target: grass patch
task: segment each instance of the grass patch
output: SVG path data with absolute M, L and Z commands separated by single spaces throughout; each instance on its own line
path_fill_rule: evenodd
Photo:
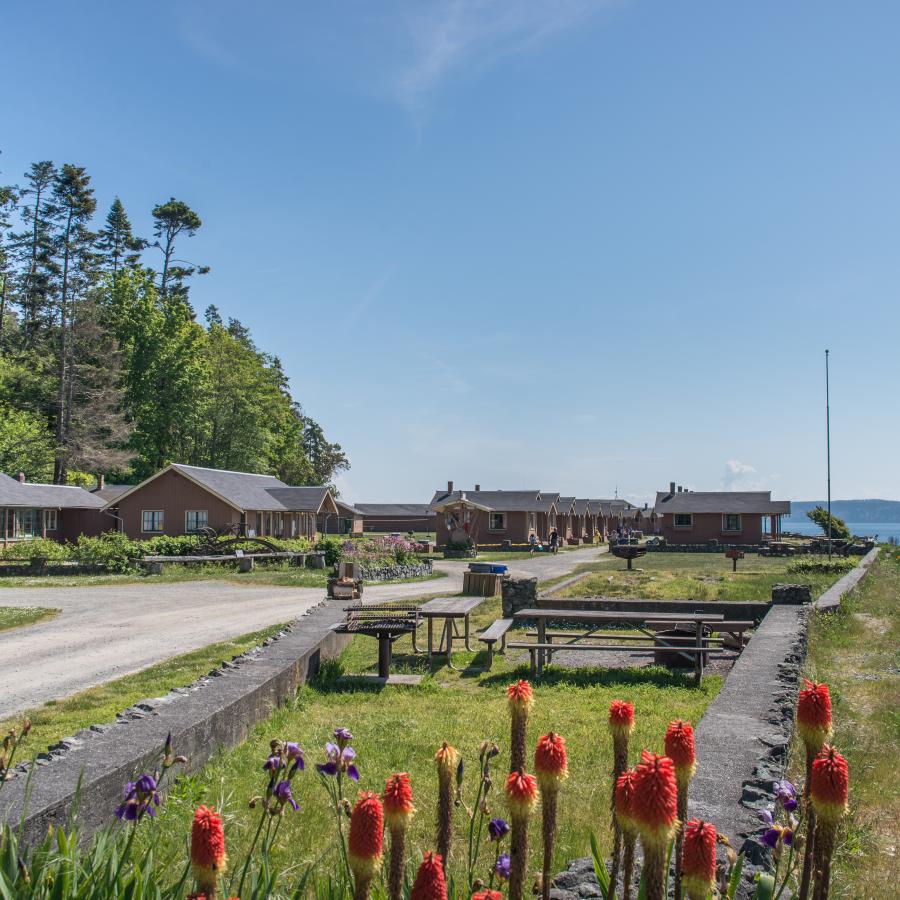
M 0 631 L 8 630 L 38 623 L 54 617 L 59 613 L 59 609 L 39 607 L 0 607 Z
M 466 804 L 472 804 L 476 789 L 478 747 L 483 739 L 496 740 L 502 750 L 494 765 L 494 788 L 488 800 L 492 814 L 506 816 L 501 777 L 508 768 L 508 718 L 504 689 L 516 677 L 527 677 L 527 669 L 512 658 L 497 656 L 490 674 L 473 670 L 485 660 L 480 653 L 459 652 L 452 661 L 463 670 L 450 671 L 439 657 L 431 669 L 423 656 L 412 656 L 410 637 L 396 644 L 395 670 L 423 673 L 421 686 L 373 689 L 337 683 L 338 673 L 376 670 L 376 640 L 359 635 L 316 683 L 302 688 L 291 705 L 277 711 L 234 750 L 217 755 L 199 775 L 182 781 L 168 800 L 162 818 L 171 820 L 166 828 L 157 828 L 155 839 L 163 855 L 184 837 L 197 802 L 213 803 L 224 810 L 229 853 L 239 860 L 251 841 L 260 811 L 248 809 L 248 800 L 266 790 L 262 769 L 271 738 L 296 740 L 307 751 L 308 769 L 295 780 L 295 793 L 302 811 L 284 817 L 272 864 L 298 873 L 321 857 L 320 871 L 329 872 L 338 864 L 333 835 L 333 821 L 312 763 L 323 759 L 323 744 L 337 725 L 352 729 L 363 789 L 382 790 L 386 777 L 396 770 L 410 772 L 418 811 L 410 835 L 410 856 L 414 860 L 434 845 L 434 806 L 438 782 L 433 757 L 442 740 L 449 740 L 463 755 L 466 765 L 461 806 L 456 808 L 450 869 L 459 884 L 465 873 Z M 561 795 L 560 830 L 554 865 L 561 870 L 570 859 L 588 853 L 591 830 L 609 848 L 608 816 L 612 751 L 606 732 L 607 707 L 613 698 L 630 698 L 637 708 L 637 726 L 632 742 L 632 763 L 644 746 L 661 752 L 664 729 L 671 718 L 681 716 L 696 723 L 722 684 L 714 675 L 695 688 L 691 677 L 659 668 L 617 670 L 548 668 L 544 679 L 535 686 L 536 701 L 529 730 L 529 744 L 532 749 L 537 736 L 552 729 L 564 734 L 569 747 L 571 775 Z M 488 599 L 473 616 L 473 626 L 481 627 L 499 614 L 499 599 Z M 488 870 L 487 840 L 483 841 L 482 874 Z M 534 822 L 533 847 L 538 846 L 539 815 Z
M 821 571 L 810 565 L 795 573 L 790 570 L 805 560 L 796 558 L 761 557 L 749 554 L 738 562 L 737 572 L 732 572 L 732 562 L 722 554 L 702 553 L 649 553 L 635 562 L 635 570 L 628 572 L 624 561 L 609 555 L 596 562 L 581 565 L 575 569 L 575 574 L 584 574 L 583 578 L 559 592 L 560 597 L 589 597 L 598 596 L 661 599 L 763 601 L 771 599 L 771 588 L 777 582 L 794 582 L 812 584 L 813 596 L 818 596 L 841 576 L 835 572 Z M 552 579 L 541 586 L 546 588 L 556 580 Z M 847 568 L 852 567 L 853 562 L 847 561 Z
M 268 637 L 285 627 L 280 624 L 180 655 L 136 673 L 20 713 L 13 717 L 0 720 L 0 734 L 4 734 L 25 717 L 30 718 L 33 726 L 24 751 L 32 755 L 43 750 L 60 739 L 92 724 L 113 721 L 118 712 L 146 698 L 160 696 L 174 688 L 186 686 L 225 661 L 256 646 Z
M 900 752 L 900 612 L 896 603 L 900 592 L 900 554 L 884 551 L 855 593 L 843 599 L 839 612 L 814 614 L 810 621 L 808 675 L 830 684 L 835 728 L 834 743 L 847 758 L 851 773 L 850 814 L 839 833 L 830 897 L 835 898 L 882 897 L 891 893 L 890 885 L 900 886 L 900 793 L 897 789 L 896 761 Z M 793 774 L 802 776 L 804 752 L 797 744 L 793 756 Z

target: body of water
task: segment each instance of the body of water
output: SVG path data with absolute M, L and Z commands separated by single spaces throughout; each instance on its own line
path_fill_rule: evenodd
M 851 534 L 863 536 L 877 536 L 878 541 L 882 542 L 887 541 L 892 537 L 900 542 L 900 523 L 895 522 L 889 523 L 878 523 L 868 522 L 862 523 L 846 522 Z M 824 537 L 822 530 L 815 524 L 807 519 L 797 521 L 785 519 L 781 521 L 783 530 L 806 535 Z

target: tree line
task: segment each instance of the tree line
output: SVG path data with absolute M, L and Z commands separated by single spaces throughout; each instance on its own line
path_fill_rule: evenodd
M 43 161 L 32 164 L 20 184 L 0 186 L 0 472 L 26 472 L 30 480 L 75 484 L 102 473 L 112 480 L 129 482 L 142 479 L 171 462 L 273 474 L 291 484 L 324 484 L 350 465 L 339 444 L 331 442 L 292 396 L 280 359 L 258 348 L 248 328 L 235 318 L 224 319 L 213 305 L 199 322 L 190 301 L 191 281 L 209 268 L 184 261 L 182 246 L 203 226 L 199 215 L 185 202 L 172 198 L 152 208 L 153 237 L 137 236 L 118 196 L 101 222 L 90 177 L 84 167 Z

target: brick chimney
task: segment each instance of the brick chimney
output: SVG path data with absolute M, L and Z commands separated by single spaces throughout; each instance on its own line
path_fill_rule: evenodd
M 474 490 L 477 492 L 481 492 L 481 488 L 480 484 L 475 484 Z
M 670 481 L 670 486 L 669 493 L 673 496 L 676 492 L 676 484 L 673 480 L 671 483 Z
M 25 474 L 22 470 L 18 474 L 18 481 L 20 484 L 24 484 L 26 479 Z
M 679 485 L 677 488 L 677 492 L 679 493 L 683 492 L 683 487 Z
M 105 487 L 105 474 L 101 473 L 97 476 L 98 490 L 103 490 Z
M 448 493 L 452 493 L 454 489 L 454 483 L 452 480 L 448 480 L 447 485 L 447 491 Z

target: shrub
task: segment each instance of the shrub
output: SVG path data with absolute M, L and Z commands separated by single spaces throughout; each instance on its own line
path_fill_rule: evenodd
M 36 538 L 16 542 L 0 550 L 0 558 L 7 560 L 17 560 L 30 561 L 36 559 L 62 560 L 68 557 L 71 546 L 47 539 Z
M 193 535 L 170 536 L 166 535 L 162 535 L 144 541 L 136 542 L 136 555 L 186 556 L 196 552 L 199 544 L 199 539 Z
M 73 557 L 83 562 L 98 565 L 104 565 L 110 572 L 126 572 L 131 566 L 131 560 L 142 555 L 140 542 L 131 541 L 125 534 L 115 532 L 108 532 L 96 537 L 80 535 L 74 547 Z
M 834 560 L 820 559 L 808 559 L 795 561 L 789 564 L 786 571 L 792 574 L 810 574 L 843 575 L 850 571 L 856 565 L 853 561 L 843 558 Z
M 316 550 L 325 554 L 325 562 L 326 566 L 333 566 L 337 564 L 342 555 L 342 550 L 345 545 L 343 541 L 337 537 L 327 537 L 319 540 L 316 546 Z

